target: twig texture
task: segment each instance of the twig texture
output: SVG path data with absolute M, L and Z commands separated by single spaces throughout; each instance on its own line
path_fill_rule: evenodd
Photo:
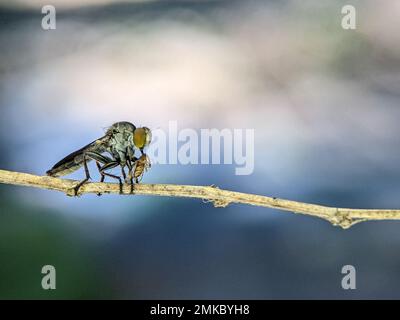
M 159 184 L 135 184 L 134 194 L 139 195 L 148 195 L 178 197 L 195 198 L 203 199 L 204 201 L 213 203 L 215 207 L 225 207 L 232 203 L 237 203 L 277 209 L 316 217 L 324 219 L 335 225 L 346 229 L 359 222 L 373 220 L 400 220 L 400 210 L 362 209 L 336 208 L 270 197 L 224 190 L 214 186 L 201 186 L 181 185 Z M 7 184 L 33 187 L 64 192 L 68 195 L 73 195 L 73 189 L 79 182 L 75 180 L 62 179 L 3 170 L 0 170 L 0 183 Z M 119 185 L 112 183 L 87 183 L 80 190 L 80 194 L 91 193 L 95 194 L 112 193 L 120 193 Z M 130 186 L 124 185 L 124 194 L 130 194 Z

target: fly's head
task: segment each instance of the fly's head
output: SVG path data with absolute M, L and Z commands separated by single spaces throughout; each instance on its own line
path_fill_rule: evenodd
M 135 146 L 136 147 L 143 153 L 144 148 L 148 146 L 151 142 L 152 138 L 151 130 L 150 129 L 146 127 L 141 127 L 143 128 L 136 128 L 133 133 L 133 142 Z

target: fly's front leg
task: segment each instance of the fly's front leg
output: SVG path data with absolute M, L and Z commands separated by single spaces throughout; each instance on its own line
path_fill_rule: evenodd
M 134 186 L 133 175 L 132 173 L 133 167 L 131 162 L 128 158 L 127 164 L 129 172 L 128 175 L 130 186 L 130 194 L 134 194 Z
M 130 149 L 128 149 L 128 156 L 127 165 L 129 170 L 128 179 L 129 177 L 130 189 L 130 194 L 134 194 L 134 186 L 133 173 L 134 165 L 135 163 L 138 159 L 135 157 L 133 152 L 129 152 Z

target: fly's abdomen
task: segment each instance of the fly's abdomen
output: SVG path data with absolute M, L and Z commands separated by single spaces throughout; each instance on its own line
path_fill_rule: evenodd
M 72 173 L 82 167 L 84 162 L 83 153 L 70 158 L 68 157 L 62 160 L 58 163 L 51 169 L 47 171 L 47 175 L 54 177 L 59 177 L 67 175 Z M 89 163 L 90 159 L 88 159 Z
M 72 153 L 63 159 L 53 166 L 53 168 L 47 171 L 47 175 L 54 177 L 59 177 L 67 175 L 74 172 L 80 168 L 84 165 L 84 158 L 85 152 L 94 151 L 101 153 L 105 151 L 105 144 L 108 140 L 107 136 L 99 139 L 84 147 L 83 148 Z M 92 159 L 86 157 L 86 161 L 88 162 Z

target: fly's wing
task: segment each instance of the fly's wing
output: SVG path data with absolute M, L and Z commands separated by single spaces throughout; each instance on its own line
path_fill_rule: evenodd
M 47 171 L 47 175 L 54 177 L 58 177 L 67 175 L 77 170 L 84 165 L 84 153 L 90 151 L 94 151 L 100 153 L 105 152 L 107 147 L 107 143 L 109 139 L 109 136 L 105 136 L 101 138 L 74 152 L 69 155 L 54 165 L 53 168 Z M 91 159 L 87 159 L 88 163 Z

